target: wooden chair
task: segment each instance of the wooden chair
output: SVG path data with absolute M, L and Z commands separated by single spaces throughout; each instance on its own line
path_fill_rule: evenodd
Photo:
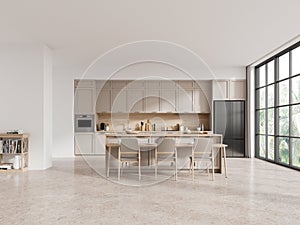
M 192 154 L 190 157 L 190 170 L 192 170 L 192 174 L 193 180 L 194 182 L 194 173 L 196 162 L 198 165 L 198 163 L 202 164 L 202 162 L 206 162 L 206 168 L 209 176 L 209 171 L 211 167 L 212 173 L 212 180 L 214 180 L 214 156 L 215 158 L 214 152 L 212 146 L 212 142 L 211 138 L 195 138 L 195 144 L 192 150 Z
M 176 142 L 174 138 L 161 138 L 158 140 L 158 144 L 157 149 L 155 155 L 155 160 L 156 164 L 155 171 L 155 175 L 157 178 L 157 172 L 158 162 L 161 161 L 168 161 L 173 162 L 174 172 L 174 177 L 176 181 L 177 179 L 177 153 L 176 148 L 175 146 Z
M 120 147 L 118 153 L 118 159 L 119 163 L 118 168 L 118 180 L 120 180 L 121 165 L 122 163 L 122 168 L 124 162 L 128 163 L 137 162 L 138 164 L 138 171 L 139 181 L 141 178 L 141 156 L 140 149 L 137 138 L 122 138 L 121 141 Z

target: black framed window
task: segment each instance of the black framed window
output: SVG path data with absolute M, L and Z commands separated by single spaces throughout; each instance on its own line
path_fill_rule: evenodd
M 256 157 L 265 160 L 300 170 L 300 42 L 299 42 L 267 60 L 259 65 L 255 67 L 255 93 L 256 97 L 255 101 L 256 125 L 256 149 L 255 153 Z

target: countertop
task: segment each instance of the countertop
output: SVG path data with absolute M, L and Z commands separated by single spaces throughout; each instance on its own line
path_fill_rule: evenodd
M 187 133 L 178 131 L 165 131 L 167 132 L 161 131 L 157 131 L 153 132 L 143 132 L 131 133 L 129 134 L 125 132 L 115 132 L 105 133 L 106 137 L 219 137 L 223 135 L 219 134 L 214 134 L 210 131 L 207 131 L 207 133 L 205 133 L 197 131 L 192 131 L 191 133 Z

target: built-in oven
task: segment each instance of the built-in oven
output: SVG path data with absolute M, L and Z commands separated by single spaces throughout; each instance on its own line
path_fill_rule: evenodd
M 95 130 L 94 115 L 90 114 L 75 114 L 75 132 L 94 132 Z

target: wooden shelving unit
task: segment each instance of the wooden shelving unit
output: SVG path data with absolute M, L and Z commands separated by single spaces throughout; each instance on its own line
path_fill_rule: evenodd
M 0 134 L 0 172 L 3 171 L 23 171 L 27 170 L 28 166 L 28 150 L 29 134 Z M 14 169 L 12 161 L 16 160 L 16 156 L 20 156 L 19 159 L 18 166 L 19 164 L 19 169 Z M 9 169 L 5 169 L 4 167 L 6 164 Z

